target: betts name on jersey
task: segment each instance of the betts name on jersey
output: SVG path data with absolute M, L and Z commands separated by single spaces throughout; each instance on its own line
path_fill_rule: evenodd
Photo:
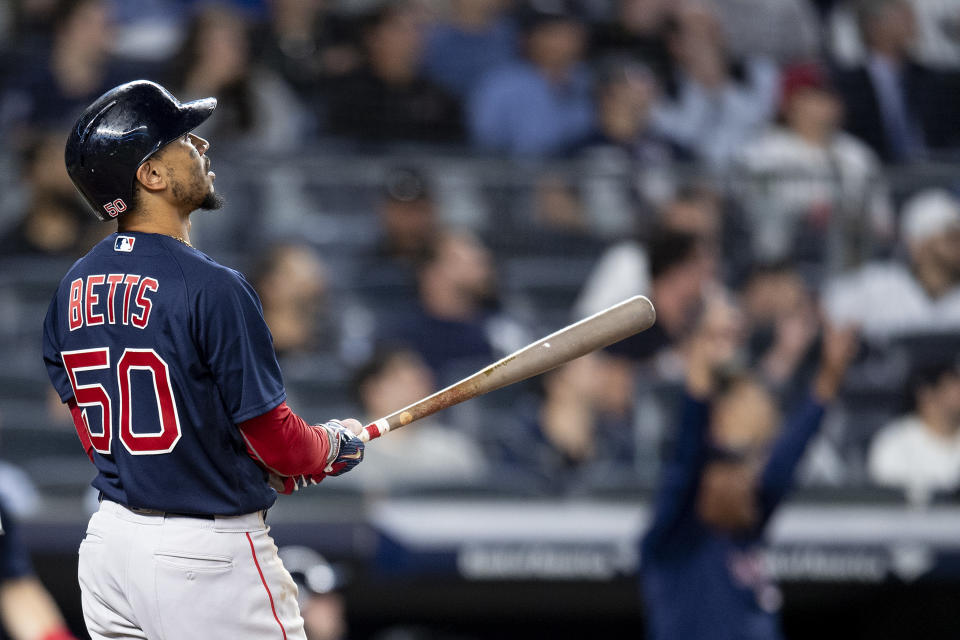
M 70 332 L 83 327 L 100 325 L 105 323 L 131 325 L 141 330 L 147 327 L 152 306 L 149 293 L 158 291 L 159 283 L 156 278 L 134 274 L 95 274 L 73 280 L 70 284 L 68 315 Z M 136 307 L 131 315 L 131 301 Z M 118 308 L 118 301 L 122 301 L 122 305 Z

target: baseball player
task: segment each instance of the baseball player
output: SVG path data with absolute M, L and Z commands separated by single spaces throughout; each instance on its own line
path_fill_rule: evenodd
M 83 111 L 65 146 L 67 170 L 77 188 L 101 220 L 117 219 L 118 232 L 100 242 L 68 271 L 50 305 L 44 327 L 44 358 L 52 383 L 72 413 L 79 437 L 98 473 L 92 484 L 101 494 L 101 507 L 92 517 L 79 552 L 79 578 L 85 622 L 92 639 L 305 639 L 294 583 L 279 559 L 263 518 L 277 495 L 349 470 L 362 460 L 363 444 L 355 434 L 362 426 L 354 419 L 309 426 L 286 405 L 283 382 L 258 297 L 241 274 L 215 262 L 189 244 L 190 214 L 197 209 L 216 209 L 221 203 L 210 168 L 209 143 L 190 132 L 209 117 L 217 104 L 213 97 L 183 104 L 155 82 L 135 81 L 110 90 Z

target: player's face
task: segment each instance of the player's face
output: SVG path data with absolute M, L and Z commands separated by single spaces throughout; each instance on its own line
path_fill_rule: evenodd
M 192 133 L 188 133 L 165 147 L 163 158 L 166 168 L 172 196 L 177 203 L 192 211 L 198 209 L 219 209 L 222 205 L 222 198 L 215 192 L 214 183 L 216 176 L 210 169 L 210 158 L 206 154 L 211 145 L 206 140 Z

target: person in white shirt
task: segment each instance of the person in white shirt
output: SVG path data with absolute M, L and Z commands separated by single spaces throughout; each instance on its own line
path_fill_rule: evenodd
M 960 201 L 948 191 L 931 189 L 914 194 L 904 205 L 901 220 L 901 240 L 907 255 L 907 262 L 895 260 L 870 264 L 836 279 L 827 286 L 823 300 L 828 313 L 835 323 L 860 325 L 865 339 L 878 343 L 914 334 L 960 331 Z
M 952 491 L 960 488 L 960 369 L 954 364 L 920 366 L 912 377 L 911 392 L 914 408 L 912 412 L 899 417 L 878 432 L 871 443 L 868 460 L 868 467 L 871 480 L 881 485 L 904 489 L 912 502 L 926 503 L 934 492 Z
M 871 243 L 887 244 L 893 236 L 893 210 L 877 155 L 862 141 L 840 130 L 844 105 L 829 81 L 827 71 L 815 63 L 798 63 L 785 69 L 782 77 L 780 109 L 781 120 L 748 143 L 737 156 L 735 170 L 744 204 L 754 229 L 753 242 L 754 255 L 765 261 L 784 259 L 804 250 L 797 238 L 810 238 L 821 250 L 834 227 L 866 229 Z M 842 252 L 829 257 L 838 260 L 854 258 L 852 248 L 843 244 L 826 250 Z

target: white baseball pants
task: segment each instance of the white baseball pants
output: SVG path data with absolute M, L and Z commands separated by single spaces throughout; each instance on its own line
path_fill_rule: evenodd
M 297 602 L 297 587 L 277 556 L 277 550 L 261 513 L 211 519 L 140 514 L 105 499 L 89 523 L 86 536 L 80 546 L 78 572 L 85 621 L 92 640 L 121 639 L 160 640 L 222 639 L 239 640 L 306 640 Z

